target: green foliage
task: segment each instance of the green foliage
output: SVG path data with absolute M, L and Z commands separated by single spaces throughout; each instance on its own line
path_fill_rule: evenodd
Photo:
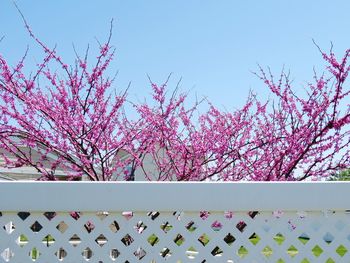
M 345 169 L 347 170 L 344 170 L 330 177 L 330 181 L 350 181 L 350 169 Z

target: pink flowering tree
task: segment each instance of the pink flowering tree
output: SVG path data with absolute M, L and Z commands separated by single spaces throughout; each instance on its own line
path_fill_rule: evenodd
M 92 181 L 124 179 L 129 181 L 137 171 L 149 180 L 173 180 L 184 181 L 223 180 L 229 181 L 246 180 L 303 180 L 307 178 L 319 179 L 350 166 L 349 140 L 350 130 L 349 89 L 346 82 L 350 70 L 348 61 L 350 50 L 340 60 L 332 53 L 321 53 L 327 65 L 324 73 L 316 75 L 303 91 L 294 87 L 284 72 L 275 80 L 271 73 L 261 69 L 257 75 L 270 90 L 274 98 L 266 102 L 261 101 L 252 93 L 243 108 L 225 113 L 206 101 L 208 110 L 202 113 L 197 112 L 199 101 L 187 107 L 186 94 L 179 93 L 177 88 L 171 93 L 167 87 L 167 82 L 161 85 L 152 82 L 152 103 L 131 103 L 139 116 L 131 120 L 124 111 L 124 105 L 129 102 L 126 91 L 116 94 L 113 90 L 113 79 L 106 74 L 115 53 L 109 39 L 101 45 L 96 59 L 91 61 L 87 53 L 82 57 L 77 55 L 74 65 L 66 64 L 54 48 L 50 48 L 38 39 L 25 22 L 29 34 L 43 51 L 44 58 L 29 75 L 25 73 L 26 54 L 15 66 L 10 66 L 5 57 L 0 54 L 0 146 L 3 165 L 9 168 L 13 167 L 30 166 L 37 170 L 43 180 L 55 180 L 57 171 L 63 171 L 71 180 L 83 176 Z
M 148 175 L 144 169 L 147 179 L 166 180 L 226 180 L 230 181 L 243 180 L 304 180 L 309 177 L 315 180 L 329 177 L 337 171 L 350 167 L 350 154 L 349 150 L 350 138 L 349 123 L 350 125 L 349 90 L 345 86 L 350 68 L 348 61 L 350 50 L 347 50 L 341 59 L 337 60 L 332 50 L 329 54 L 320 51 L 327 65 L 321 77 L 316 74 L 305 89 L 298 91 L 305 93 L 298 96 L 289 79 L 288 75 L 282 72 L 276 81 L 270 71 L 268 75 L 262 68 L 257 76 L 266 84 L 274 97 L 271 101 L 262 102 L 251 94 L 244 107 L 233 112 L 223 112 L 209 104 L 209 110 L 195 119 L 193 118 L 196 106 L 187 110 L 184 105 L 186 95 L 172 96 L 167 100 L 165 85 L 158 86 L 152 82 L 155 106 L 151 107 L 146 104 L 136 106 L 141 115 L 142 133 L 149 146 L 149 154 L 156 168 L 154 175 Z
M 350 167 L 350 153 L 349 149 L 350 139 L 349 125 L 350 121 L 349 87 L 346 87 L 346 82 L 350 68 L 348 60 L 350 55 L 350 50 L 347 50 L 342 58 L 337 60 L 332 50 L 327 54 L 320 50 L 324 59 L 327 64 L 325 72 L 319 76 L 315 73 L 313 81 L 309 83 L 305 89 L 306 96 L 297 96 L 287 74 L 282 73 L 277 81 L 274 80 L 272 74 L 267 75 L 262 69 L 259 76 L 270 89 L 277 99 L 272 104 L 269 111 L 265 106 L 261 108 L 260 113 L 256 120 L 256 126 L 253 139 L 260 146 L 249 154 L 245 162 L 250 165 L 245 169 L 245 175 L 253 180 L 303 180 L 307 178 L 319 179 L 323 177 L 328 177 L 338 171 Z
M 244 154 L 255 146 L 248 140 L 252 135 L 253 130 L 250 124 L 256 117 L 256 113 L 252 113 L 253 109 L 253 98 L 251 97 L 243 108 L 233 113 L 222 112 L 210 104 L 206 113 L 198 115 L 197 109 L 198 103 L 189 108 L 185 107 L 186 95 L 182 94 L 177 96 L 175 91 L 167 100 L 166 93 L 166 84 L 158 86 L 152 82 L 154 103 L 137 105 L 137 109 L 140 114 L 142 129 L 141 134 L 148 145 L 148 151 L 143 157 L 149 156 L 156 168 L 151 175 L 144 167 L 145 163 L 141 162 L 141 168 L 148 179 L 185 181 L 192 180 L 200 181 L 211 178 L 222 179 L 234 174 L 239 174 L 236 165 Z M 236 180 L 245 179 L 238 175 L 231 179 Z
M 1 153 L 6 167 L 30 166 L 36 169 L 45 180 L 55 180 L 55 174 L 56 170 L 64 171 L 72 179 L 85 175 L 90 180 L 111 180 L 114 172 L 121 167 L 125 167 L 130 160 L 121 160 L 117 154 L 122 150 L 127 149 L 132 130 L 127 130 L 122 109 L 127 93 L 115 94 L 110 89 L 114 79 L 105 76 L 105 72 L 114 56 L 114 51 L 111 47 L 109 38 L 107 42 L 100 46 L 100 52 L 94 62 L 89 62 L 87 54 L 82 58 L 77 56 L 75 65 L 70 66 L 64 63 L 55 50 L 48 47 L 37 38 L 26 23 L 27 29 L 30 35 L 43 50 L 44 57 L 41 63 L 28 75 L 24 73 L 24 65 L 26 54 L 13 68 L 9 65 L 4 57 L 0 56 L 0 146 L 5 152 Z

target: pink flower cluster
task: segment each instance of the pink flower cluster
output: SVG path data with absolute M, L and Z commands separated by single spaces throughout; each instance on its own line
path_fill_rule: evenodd
M 88 61 L 88 56 L 77 57 L 75 65 L 69 66 L 51 49 L 37 39 L 28 26 L 29 35 L 43 48 L 44 59 L 30 75 L 25 74 L 24 66 L 26 55 L 12 68 L 0 53 L 0 146 L 6 167 L 32 166 L 41 174 L 43 180 L 55 180 L 57 170 L 63 171 L 73 178 L 84 176 L 93 181 L 123 179 L 128 166 L 127 177 L 131 179 L 138 168 L 150 180 L 168 180 L 191 181 L 215 180 L 232 181 L 240 180 L 285 181 L 302 180 L 309 178 L 316 180 L 329 176 L 336 171 L 350 166 L 349 138 L 350 108 L 348 102 L 350 89 L 345 87 L 350 67 L 348 61 L 350 50 L 338 61 L 333 53 L 321 53 L 327 65 L 326 70 L 321 76 L 315 75 L 303 92 L 297 90 L 283 71 L 276 81 L 272 74 L 261 69 L 257 75 L 270 90 L 275 99 L 265 102 L 261 101 L 252 93 L 243 108 L 230 112 L 222 111 L 209 103 L 207 112 L 198 113 L 198 102 L 188 108 L 185 94 L 179 94 L 177 89 L 168 95 L 167 83 L 160 85 L 151 83 L 153 101 L 149 103 L 132 103 L 139 116 L 130 120 L 124 112 L 128 93 L 112 94 L 111 89 L 114 79 L 107 76 L 106 72 L 114 56 L 115 50 L 111 48 L 110 39 L 100 47 L 100 51 L 94 64 Z M 146 160 L 152 160 L 154 169 L 148 170 Z M 53 64 L 58 65 L 58 70 L 51 69 Z M 299 91 L 306 94 L 297 95 Z

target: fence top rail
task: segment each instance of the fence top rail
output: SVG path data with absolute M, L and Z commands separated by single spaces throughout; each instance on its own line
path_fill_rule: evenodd
M 274 211 L 278 210 L 291 211 L 350 210 L 350 182 L 219 182 L 215 183 L 209 182 L 123 182 L 22 182 L 0 182 L 0 211 L 115 211 L 200 211 L 204 210 L 213 211 Z

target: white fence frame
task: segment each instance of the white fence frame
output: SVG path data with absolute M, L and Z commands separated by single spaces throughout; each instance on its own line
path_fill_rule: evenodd
M 201 211 L 205 210 L 212 211 L 251 211 L 255 210 L 264 211 L 273 211 L 277 210 L 290 211 L 303 211 L 346 210 L 350 209 L 350 182 L 214 182 L 194 182 L 188 183 L 182 182 L 47 182 L 0 182 L 0 211 L 48 211 L 54 209 L 58 211 L 156 211 Z
M 312 258 L 310 252 L 305 260 L 303 249 L 299 249 L 298 256 L 281 258 L 277 254 L 273 261 L 268 257 L 260 259 L 253 255 L 245 261 L 241 256 L 223 261 L 219 258 L 209 259 L 210 253 L 205 252 L 207 259 L 197 261 L 190 257 L 180 260 L 175 257 L 169 257 L 166 262 L 204 262 L 208 263 L 215 262 L 350 262 L 350 252 L 344 255 L 335 253 L 343 245 L 350 251 L 350 222 L 346 222 L 348 212 L 350 208 L 350 182 L 219 182 L 215 183 L 203 182 L 186 183 L 182 182 L 45 182 L 0 182 L 0 211 L 4 213 L 15 214 L 20 211 L 28 211 L 34 214 L 50 211 L 68 212 L 73 211 L 80 211 L 88 213 L 102 211 L 129 211 L 140 212 L 156 211 L 165 212 L 184 211 L 195 214 L 201 211 L 219 212 L 230 211 L 245 213 L 249 211 L 257 211 L 270 213 L 276 211 L 291 212 L 306 211 L 310 213 L 316 213 L 331 211 L 334 215 L 338 210 L 342 217 L 327 219 L 335 223 L 341 221 L 348 225 L 344 228 L 349 232 L 338 238 L 334 227 L 324 231 L 336 241 L 334 247 L 328 248 L 328 241 L 323 238 L 327 245 L 323 244 L 323 255 Z M 11 255 L 11 241 L 1 240 L 8 236 L 0 232 L 0 250 L 8 246 L 0 258 L 0 262 L 21 262 L 3 255 Z M 148 254 L 144 262 L 162 262 L 161 260 L 152 258 L 152 254 L 158 255 L 159 251 L 155 250 L 150 252 L 146 250 Z M 141 259 L 127 258 L 115 262 L 141 262 Z M 100 260 L 98 255 L 88 262 L 109 262 L 108 259 Z M 47 258 L 41 259 L 37 262 L 55 262 Z M 0 231 L 9 232 L 5 225 L 2 225 Z M 204 231 L 211 231 L 210 225 L 206 224 Z M 288 242 L 284 249 L 288 249 L 293 244 Z M 309 245 L 308 249 L 313 250 L 315 245 Z M 255 246 L 261 250 L 265 245 Z M 249 245 L 250 251 L 256 247 Z M 289 222 L 287 217 L 283 223 Z M 218 233 L 211 233 L 214 237 Z M 331 255 L 333 261 L 328 260 Z M 173 249 L 176 254 L 176 245 Z M 257 230 L 257 225 L 252 228 Z M 316 245 L 322 241 L 316 241 Z M 278 246 L 271 248 L 276 250 Z M 259 220 L 263 223 L 267 221 Z M 218 244 L 223 241 L 218 240 Z M 196 241 L 197 237 L 192 240 Z M 296 237 L 300 237 L 299 233 Z

